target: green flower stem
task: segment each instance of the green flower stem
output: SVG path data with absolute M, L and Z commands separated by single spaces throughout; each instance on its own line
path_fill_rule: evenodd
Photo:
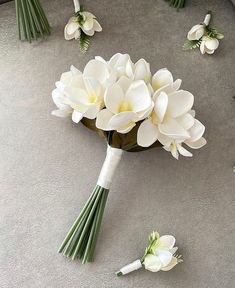
M 169 2 L 170 2 L 169 5 L 174 7 L 178 9 L 176 10 L 179 10 L 179 8 L 183 8 L 185 6 L 185 2 L 187 1 L 183 0 L 165 0 Z
M 103 216 L 106 203 L 108 195 L 109 190 L 108 190 L 104 188 L 101 190 L 103 190 L 102 194 L 103 194 L 102 200 L 100 206 L 100 208 L 98 212 L 98 215 L 95 228 L 94 235 L 92 242 L 90 251 L 88 255 L 88 261 L 91 262 L 93 261 L 93 257 L 96 244 L 98 236 L 100 229 Z
M 96 186 L 93 192 L 90 196 L 85 205 L 83 209 L 79 215 L 70 229 L 64 240 L 61 245 L 58 251 L 60 254 L 64 249 L 68 241 L 74 232 L 80 220 L 86 211 L 87 210 L 89 210 L 89 205 L 91 205 L 93 199 L 96 198 L 97 194 L 97 189 Z
M 65 238 L 57 252 L 62 253 L 66 256 L 71 257 L 73 260 L 78 258 L 81 259 L 83 264 L 87 262 L 91 262 L 93 259 L 94 252 L 100 228 L 106 202 L 109 190 L 102 187 L 97 184 L 91 195 L 77 219 L 75 221 Z
M 24 39 L 30 42 L 30 44 L 32 40 L 37 40 L 38 36 L 42 36 L 42 37 L 47 34 L 48 36 L 50 33 L 50 26 L 40 3 L 39 0 L 15 0 L 16 12 L 18 30 L 19 38 L 20 40 Z

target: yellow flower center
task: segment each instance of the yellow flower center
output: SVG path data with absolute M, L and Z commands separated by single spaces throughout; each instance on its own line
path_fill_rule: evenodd
M 120 104 L 119 109 L 119 114 L 121 112 L 125 112 L 132 111 L 132 107 L 131 103 L 127 101 L 124 101 Z
M 153 111 L 150 116 L 152 120 L 153 124 L 157 125 L 158 123 L 157 115 L 156 115 L 155 111 Z
M 93 93 L 88 94 L 88 102 L 92 104 L 92 103 L 96 103 L 97 99 L 97 94 L 96 96 L 95 92 L 91 92 Z

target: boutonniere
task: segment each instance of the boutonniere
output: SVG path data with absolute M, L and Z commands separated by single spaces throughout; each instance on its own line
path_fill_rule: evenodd
M 209 25 L 211 18 L 211 12 L 208 12 L 203 22 L 192 27 L 188 33 L 187 35 L 187 39 L 184 44 L 183 47 L 184 50 L 188 50 L 192 49 L 199 48 L 202 54 L 213 54 L 216 49 L 218 48 L 219 44 L 219 40 L 224 38 L 224 35 L 218 32 L 216 28 L 210 27 Z
M 116 274 L 117 276 L 121 276 L 142 268 L 142 267 L 152 272 L 165 271 L 169 271 L 179 263 L 183 262 L 181 255 L 177 254 L 176 253 L 179 247 L 175 247 L 175 238 L 170 235 L 166 235 L 160 236 L 158 232 L 152 232 L 149 236 L 148 240 L 148 244 L 146 248 L 143 256 L 139 259 L 121 268 Z
M 99 32 L 103 30 L 101 26 L 96 19 L 96 16 L 89 12 L 85 11 L 83 6 L 80 6 L 80 4 L 78 0 L 73 0 L 75 9 L 75 15 L 69 19 L 69 20 L 64 30 L 64 36 L 66 40 L 70 40 L 74 39 L 79 40 L 80 50 L 84 53 L 88 50 L 90 42 L 90 38 L 93 36 L 95 32 Z

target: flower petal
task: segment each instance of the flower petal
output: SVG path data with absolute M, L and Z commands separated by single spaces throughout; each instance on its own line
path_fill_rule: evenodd
M 166 85 L 174 83 L 173 82 L 173 77 L 171 73 L 168 69 L 164 68 L 159 70 L 153 75 L 152 82 L 152 87 L 156 90 Z
M 111 128 L 110 130 L 109 122 L 113 115 L 113 113 L 111 113 L 108 109 L 104 109 L 102 110 L 97 114 L 96 123 L 97 128 L 101 129 L 105 131 L 113 130 Z
M 93 28 L 94 22 L 94 21 L 92 17 L 86 17 L 86 19 L 82 26 L 83 29 L 86 30 L 91 30 Z
M 123 91 L 120 86 L 116 83 L 109 87 L 108 87 L 104 96 L 104 99 L 106 107 L 113 113 L 115 114 L 119 113 L 120 106 L 124 98 L 124 94 Z
M 109 72 L 108 68 L 106 64 L 98 60 L 93 59 L 88 62 L 84 69 L 83 75 L 86 77 L 92 77 L 97 79 L 101 84 L 105 82 L 108 78 L 109 76 Z
M 157 126 L 152 123 L 151 119 L 146 119 L 145 121 L 140 124 L 137 134 L 137 144 L 143 147 L 148 147 L 152 145 L 158 138 L 158 134 L 159 134 L 157 127 Z
M 194 118 L 191 114 L 187 113 L 181 116 L 176 119 L 179 124 L 186 130 L 190 129 L 194 124 Z
M 127 101 L 131 103 L 132 108 L 134 112 L 139 112 L 147 109 L 151 106 L 152 102 L 150 94 L 147 86 L 143 80 L 136 80 L 138 81 L 134 81 L 129 87 L 126 93 L 125 97 L 125 101 Z
M 120 130 L 125 129 L 128 125 L 129 124 L 136 121 L 137 119 L 136 113 L 132 112 L 122 112 L 112 116 L 112 117 L 109 122 L 109 124 L 113 131 L 114 130 Z
M 74 110 L 72 114 L 72 118 L 73 122 L 78 123 L 83 117 L 83 113 L 81 113 L 78 111 Z
M 205 45 L 207 49 L 212 50 L 213 50 L 217 49 L 219 45 L 219 41 L 215 38 L 205 41 Z
M 201 138 L 194 142 L 191 142 L 190 139 L 185 140 L 185 142 L 183 142 L 191 148 L 194 149 L 198 149 L 204 146 L 204 144 L 205 146 L 207 142 L 205 138 L 203 137 L 201 137 Z
M 135 65 L 134 79 L 137 80 L 144 80 L 147 84 L 149 81 L 151 76 L 150 67 L 149 63 L 148 63 L 143 59 L 142 58 L 138 60 Z
M 194 100 L 194 96 L 189 92 L 184 90 L 180 90 L 178 91 L 177 91 L 168 95 L 168 113 L 174 118 L 178 117 L 184 114 L 190 110 L 192 108 Z
M 159 96 L 157 98 L 155 103 L 154 110 L 156 114 L 159 121 L 160 122 L 162 122 L 166 112 L 168 104 L 168 97 L 166 93 L 165 92 L 161 92 Z
M 117 84 L 121 87 L 124 94 L 125 94 L 127 90 L 132 82 L 132 80 L 131 80 L 125 76 L 121 76 L 119 80 L 118 79 Z
M 190 137 L 189 133 L 181 126 L 178 123 L 175 119 L 171 118 L 166 121 L 163 122 L 165 123 L 159 124 L 159 129 L 161 133 L 175 139 L 188 138 Z
M 163 267 L 166 267 L 171 262 L 173 255 L 168 251 L 161 251 L 158 255 L 159 258 L 161 262 Z
M 84 115 L 84 117 L 88 118 L 89 119 L 95 119 L 97 115 L 100 110 L 100 106 L 96 104 L 91 104 L 93 105 L 89 105 L 87 110 Z
M 202 41 L 200 45 L 200 50 L 201 54 L 205 54 L 205 41 Z
M 161 249 L 163 249 L 168 250 L 173 248 L 175 244 L 175 237 L 171 235 L 164 235 L 159 238 L 157 243 L 157 247 L 161 247 Z
M 204 133 L 205 131 L 205 127 L 199 120 L 195 119 L 194 125 L 192 127 L 189 131 L 190 135 L 190 142 L 194 142 L 200 139 Z
M 100 32 L 102 31 L 102 28 L 98 21 L 95 19 L 93 21 L 93 26 L 95 31 Z
M 160 261 L 159 257 L 154 255 L 149 254 L 145 257 L 144 262 L 145 269 L 146 269 L 152 272 L 157 272 L 161 269 L 162 265 L 161 261 Z
M 158 141 L 164 146 L 165 146 L 169 147 L 172 141 L 172 139 L 165 135 L 159 132 L 158 137 Z
M 191 153 L 183 147 L 182 148 L 181 144 L 178 144 L 176 145 L 178 150 L 180 154 L 186 157 L 191 157 L 194 155 Z
M 85 105 L 89 103 L 88 100 L 87 93 L 82 89 L 80 89 L 75 87 L 69 86 L 67 86 L 64 88 L 64 92 L 68 98 L 71 102 L 71 103 L 76 104 L 81 104 Z
M 87 30 L 83 27 L 81 27 L 82 31 L 87 35 L 89 36 L 93 36 L 95 32 L 94 28 L 90 29 L 91 30 Z
M 68 24 L 65 26 L 65 30 L 67 34 L 67 35 L 71 35 L 75 33 L 75 31 L 79 29 L 79 24 L 76 17 L 71 17 L 69 20 Z
M 124 134 L 128 133 L 130 130 L 131 132 L 131 130 L 135 125 L 136 127 L 136 123 L 132 122 L 130 122 L 126 127 L 122 127 L 119 131 L 118 129 L 117 132 Z
M 172 268 L 178 264 L 177 258 L 176 257 L 172 257 L 172 259 L 170 263 L 166 266 L 161 268 L 161 271 L 168 271 L 172 269 Z

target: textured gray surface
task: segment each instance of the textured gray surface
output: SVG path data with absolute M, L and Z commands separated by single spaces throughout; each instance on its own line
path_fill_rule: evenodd
M 84 1 L 88 10 L 96 14 L 103 27 L 103 32 L 96 35 L 89 51 L 85 56 L 80 55 L 77 42 L 68 42 L 63 39 L 63 28 L 73 9 L 70 1 L 42 1 L 54 32 L 47 40 L 31 44 L 18 42 L 13 1 L 0 7 L 0 35 L 1 39 L 0 78 L 0 154 L 0 202 L 1 227 L 0 232 L 0 269 L 1 288 L 87 287 L 184 288 L 232 287 L 234 282 L 234 212 L 235 204 L 234 193 L 235 175 L 231 169 L 235 162 L 234 143 L 234 113 L 235 105 L 233 84 L 234 80 L 234 7 L 230 1 L 213 0 L 209 1 L 191 1 L 186 8 L 177 13 L 175 9 L 169 8 L 167 3 L 159 0 L 139 1 Z M 67 230 L 82 207 L 95 183 L 105 155 L 105 143 L 94 134 L 80 125 L 76 126 L 69 120 L 62 120 L 51 116 L 50 112 L 54 107 L 50 95 L 56 79 L 73 64 L 82 69 L 86 62 L 97 54 L 107 58 L 119 51 L 128 53 L 136 60 L 143 57 L 151 63 L 152 71 L 167 66 L 175 77 L 183 79 L 183 87 L 195 94 L 195 106 L 198 117 L 206 126 L 207 147 L 195 152 L 193 160 L 182 158 L 177 162 L 165 151 L 157 149 L 137 154 L 125 154 L 118 170 L 109 196 L 94 263 L 82 266 L 79 262 L 72 262 L 55 253 Z M 146 235 L 156 228 L 162 233 L 171 233 L 176 236 L 177 242 L 185 262 L 169 272 L 152 273 L 143 270 L 120 279 L 113 274 L 118 268 L 141 255 L 146 243 Z M 181 50 L 185 35 L 192 25 L 202 20 L 207 9 L 214 11 L 214 24 L 226 35 L 214 56 L 202 56 L 198 51 L 186 53 Z

